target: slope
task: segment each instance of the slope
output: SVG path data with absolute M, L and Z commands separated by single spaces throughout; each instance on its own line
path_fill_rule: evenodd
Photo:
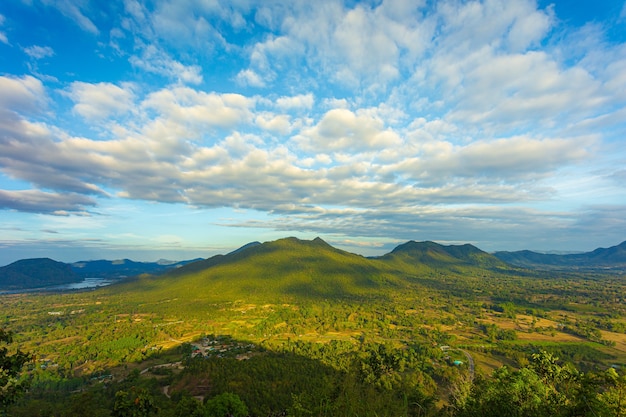
M 36 258 L 20 260 L 6 266 L 0 268 L 0 288 L 4 290 L 12 290 L 43 287 L 72 283 L 81 281 L 81 279 L 72 269 L 70 265 L 47 258 Z
M 445 246 L 431 241 L 421 242 L 410 241 L 397 247 L 391 252 L 383 256 L 379 259 L 390 265 L 403 265 L 407 268 L 423 272 L 435 270 L 448 270 L 454 272 L 464 272 L 470 270 L 486 269 L 491 270 L 508 271 L 512 267 L 504 262 L 470 244 Z
M 192 263 L 158 277 L 143 276 L 124 284 L 112 286 L 107 291 L 127 294 L 131 292 L 138 294 L 144 299 L 183 299 L 187 302 L 225 302 L 244 299 L 259 302 L 289 302 L 297 299 L 314 300 L 342 299 L 355 297 L 384 296 L 385 288 L 402 286 L 402 280 L 390 274 L 384 264 L 334 248 L 319 238 L 309 241 L 297 239 L 292 237 L 242 248 L 227 255 L 218 255 L 208 259 Z
M 603 269 L 601 270 L 613 269 L 620 271 L 626 270 L 626 241 L 618 245 L 607 248 L 599 248 L 593 251 L 577 254 L 566 254 L 564 255 L 540 253 L 527 250 L 510 252 L 502 251 L 494 253 L 497 258 L 505 262 L 523 267 L 538 268 L 581 269 Z

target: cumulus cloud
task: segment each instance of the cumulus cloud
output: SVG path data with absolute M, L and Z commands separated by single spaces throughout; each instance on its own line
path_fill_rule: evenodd
M 58 215 L 67 215 L 71 212 L 84 212 L 86 206 L 95 206 L 95 201 L 91 198 L 79 194 L 71 193 L 62 194 L 45 192 L 37 190 L 0 190 L 0 208 L 36 213 L 40 213 Z
M 71 84 L 68 91 L 69 95 L 75 103 L 73 110 L 84 118 L 97 120 L 106 118 L 111 115 L 124 113 L 132 109 L 133 103 L 133 92 L 128 88 L 123 88 L 110 83 L 104 83 L 93 84 L 76 81 Z
M 403 59 L 408 55 L 411 61 L 417 58 L 424 50 L 431 35 L 432 25 L 426 24 L 422 25 L 415 7 L 411 7 L 409 15 L 415 18 L 411 24 L 403 25 L 396 19 L 406 19 L 407 15 L 398 14 L 398 2 L 390 6 L 386 4 L 373 8 L 360 4 L 352 9 L 345 8 L 337 2 L 323 1 L 317 7 L 301 4 L 292 6 L 290 15 L 282 15 L 279 10 L 270 10 L 271 6 L 256 15 L 260 22 L 275 25 L 274 18 L 282 18 L 282 36 L 272 36 L 261 42 L 256 43 L 250 55 L 251 69 L 258 73 L 266 74 L 271 79 L 275 79 L 274 67 L 281 66 L 284 61 L 296 62 L 300 59 L 304 59 L 310 68 L 317 68 L 320 75 L 344 86 L 355 88 L 366 88 L 373 91 L 384 91 L 387 84 L 397 79 L 404 68 Z M 272 19 L 267 21 L 258 17 L 272 15 Z
M 96 195 L 209 207 L 251 208 L 272 214 L 269 221 L 229 225 L 336 234 L 412 238 L 419 234 L 450 240 L 473 241 L 473 233 L 512 242 L 543 232 L 555 234 L 573 224 L 580 212 L 537 209 L 541 202 L 558 200 L 564 189 L 558 174 L 582 166 L 589 172 L 596 168 L 597 147 L 609 141 L 618 142 L 624 129 L 626 46 L 592 43 L 575 44 L 565 36 L 551 36 L 557 22 L 552 8 L 540 9 L 533 0 L 410 2 L 398 0 L 370 3 L 334 2 L 186 2 L 164 1 L 148 3 L 127 0 L 118 26 L 111 31 L 116 39 L 126 39 L 135 48 L 124 52 L 135 69 L 167 78 L 167 87 L 143 84 L 71 82 L 63 91 L 73 102 L 73 113 L 90 122 L 105 121 L 97 138 L 85 137 L 68 125 L 55 125 L 54 108 L 41 115 L 48 96 L 40 80 L 29 76 L 0 76 L 0 168 L 5 174 L 46 191 L 4 192 L 4 207 L 33 212 L 39 200 L 43 212 L 78 212 L 93 204 Z M 210 72 L 202 67 L 214 53 L 233 65 L 206 83 L 220 88 L 200 87 Z M 614 187 L 623 176 L 622 166 L 605 169 L 607 183 Z M 617 224 L 610 210 L 602 207 L 603 230 Z M 269 96 L 250 96 L 246 87 L 273 88 Z M 84 17 L 89 14 L 84 2 L 75 6 Z M 32 56 L 45 56 L 46 50 L 28 49 Z M 7 201 L 23 198 L 23 206 Z
M 499 183 L 503 181 L 511 181 L 515 182 L 540 178 L 557 170 L 561 167 L 584 161 L 593 154 L 594 139 L 588 137 L 568 139 L 536 139 L 521 136 L 491 141 L 477 141 L 464 146 L 456 146 L 448 142 L 433 142 L 414 149 L 415 153 L 413 157 L 407 155 L 400 163 L 387 165 L 383 170 L 405 175 L 422 184 L 445 184 L 452 180 L 462 178 L 471 178 L 482 183 Z
M 250 109 L 254 104 L 254 100 L 239 94 L 227 94 L 207 93 L 186 87 L 176 87 L 168 89 L 163 89 L 150 94 L 142 103 L 143 108 L 156 111 L 162 116 L 165 122 L 171 121 L 184 124 L 190 124 L 199 128 L 206 127 L 214 127 L 231 128 L 239 124 L 252 120 Z M 195 130 L 198 134 L 202 132 Z
M 314 96 L 311 92 L 307 94 L 302 94 L 294 96 L 286 97 L 288 96 L 281 97 L 276 100 L 277 107 L 283 110 L 298 109 L 311 109 L 313 106 L 315 101 Z
M 6 111 L 33 112 L 42 108 L 46 101 L 47 96 L 43 85 L 39 79 L 27 75 L 22 77 L 0 76 L 0 90 L 3 94 L 0 94 L 0 109 Z
M 278 134 L 282 135 L 286 135 L 291 132 L 292 128 L 289 115 L 275 115 L 271 113 L 263 113 L 256 116 L 255 121 L 258 126 L 265 130 Z
M 259 87 L 265 87 L 266 83 L 264 79 L 258 74 L 255 71 L 248 69 L 239 72 L 236 78 L 238 82 L 242 85 L 246 86 Z
M 349 150 L 356 151 L 367 149 L 380 149 L 386 147 L 399 145 L 401 141 L 396 132 L 384 128 L 384 122 L 380 119 L 367 114 L 357 114 L 347 109 L 333 109 L 324 115 L 317 125 L 303 130 L 295 140 L 299 145 L 308 150 L 331 151 Z

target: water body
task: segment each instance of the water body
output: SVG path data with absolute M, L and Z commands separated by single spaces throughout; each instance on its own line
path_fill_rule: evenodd
M 44 288 L 41 290 L 52 291 L 58 291 L 71 290 L 86 289 L 100 287 L 109 285 L 120 280 L 115 280 L 103 278 L 85 278 L 84 280 L 79 282 L 59 285 Z
M 96 278 L 92 277 L 90 278 L 86 278 L 79 282 L 44 287 L 13 290 L 0 291 L 0 295 L 9 294 L 15 294 L 31 292 L 40 292 L 49 291 L 53 292 L 62 291 L 86 290 L 110 285 L 114 283 L 122 280 L 120 279 Z

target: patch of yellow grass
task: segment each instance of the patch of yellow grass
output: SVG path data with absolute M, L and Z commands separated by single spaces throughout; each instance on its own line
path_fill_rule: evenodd
M 603 339 L 610 341 L 615 342 L 614 348 L 622 352 L 626 353 L 626 334 L 616 333 L 615 332 L 603 331 L 601 329 L 601 334 Z

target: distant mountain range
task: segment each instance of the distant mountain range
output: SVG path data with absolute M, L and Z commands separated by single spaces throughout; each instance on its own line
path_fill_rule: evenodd
M 78 276 L 84 279 L 89 277 L 100 278 L 117 279 L 144 274 L 159 274 L 175 268 L 178 268 L 189 263 L 201 260 L 201 258 L 177 262 L 164 261 L 154 262 L 136 262 L 128 259 L 116 260 L 105 260 L 83 261 L 70 264 L 72 268 Z
M 116 280 L 143 274 L 157 275 L 173 269 L 201 259 L 174 262 L 161 261 L 157 262 L 137 262 L 126 259 L 118 260 L 103 260 L 83 261 L 69 264 L 55 261 L 48 258 L 37 258 L 21 260 L 0 268 L 0 290 L 17 290 L 43 288 L 80 282 L 87 278 L 98 278 Z
M 441 245 L 434 242 L 420 242 L 410 241 L 399 246 L 389 253 L 379 257 L 367 258 L 334 248 L 320 238 L 309 241 L 290 238 L 264 243 L 252 242 L 226 255 L 217 255 L 207 259 L 196 259 L 173 263 L 165 262 L 135 262 L 127 259 L 112 261 L 106 260 L 86 261 L 67 264 L 45 258 L 22 260 L 0 268 L 0 290 L 18 290 L 47 287 L 78 282 L 86 278 L 120 279 L 146 274 L 171 278 L 207 275 L 207 271 L 224 279 L 214 279 L 215 291 L 228 292 L 234 279 L 241 280 L 242 273 L 246 278 L 245 285 L 258 291 L 265 291 L 280 282 L 294 291 L 328 294 L 354 287 L 374 287 L 383 282 L 394 283 L 399 275 L 403 276 L 445 271 L 478 274 L 483 270 L 510 272 L 518 268 L 580 270 L 607 270 L 626 271 L 626 242 L 608 249 L 600 248 L 588 253 L 560 255 L 546 254 L 529 251 L 487 253 L 470 244 L 460 245 Z M 259 283 L 264 283 L 267 288 L 258 287 Z M 333 277 L 338 281 L 329 281 L 329 277 Z
M 48 258 L 38 258 L 34 259 L 26 259 L 17 261 L 0 269 L 0 289 L 5 290 L 10 290 L 45 287 L 52 285 L 56 285 L 67 284 L 81 281 L 80 277 L 69 264 L 58 262 Z
M 512 265 L 528 268 L 539 269 L 594 270 L 607 270 L 626 271 L 626 241 L 616 246 L 605 248 L 599 248 L 589 252 L 573 254 L 552 254 L 540 253 L 527 250 L 511 252 L 502 251 L 493 253 L 497 258 Z

